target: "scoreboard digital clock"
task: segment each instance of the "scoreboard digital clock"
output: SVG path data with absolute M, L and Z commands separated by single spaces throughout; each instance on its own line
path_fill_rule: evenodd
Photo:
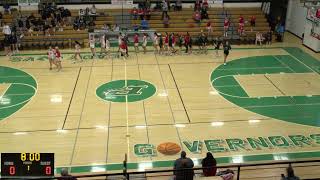
M 54 176 L 54 153 L 1 153 L 1 178 L 12 177 L 31 177 L 29 176 L 36 177 L 49 177 Z

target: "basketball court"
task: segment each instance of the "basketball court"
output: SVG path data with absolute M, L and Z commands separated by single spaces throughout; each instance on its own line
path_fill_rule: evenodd
M 26 52 L 11 59 L 0 56 L 0 82 L 0 144 L 2 152 L 55 152 L 55 167 L 71 167 L 73 173 L 82 172 L 120 171 L 126 153 L 128 157 L 129 169 L 144 170 L 153 168 L 172 167 L 172 161 L 179 157 L 180 150 L 185 150 L 198 166 L 207 151 L 211 151 L 220 163 L 241 163 L 261 161 L 289 160 L 320 157 L 320 111 L 320 67 L 319 56 L 301 46 L 297 47 L 295 38 L 289 35 L 285 43 L 279 43 L 270 47 L 242 46 L 234 46 L 226 66 L 222 64 L 222 53 L 216 58 L 212 49 L 208 55 L 201 54 L 170 56 L 154 55 L 151 51 L 146 54 L 132 52 L 127 60 L 114 59 L 104 60 L 97 58 L 93 60 L 85 58 L 84 62 L 73 64 L 71 60 L 72 52 L 63 52 L 63 72 L 49 71 L 45 52 Z

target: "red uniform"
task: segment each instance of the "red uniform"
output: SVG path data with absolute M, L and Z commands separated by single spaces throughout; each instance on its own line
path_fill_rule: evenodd
M 316 13 L 316 17 L 319 18 L 320 18 L 320 9 L 318 9 Z
M 168 44 L 169 42 L 169 38 L 167 34 L 165 37 L 164 43 L 165 41 L 165 44 Z
M 55 50 L 55 55 L 58 59 L 59 58 L 61 57 L 61 54 L 59 50 Z
M 185 36 L 184 39 L 186 45 L 188 45 L 190 42 L 190 37 L 189 36 Z
M 140 36 L 136 35 L 134 37 L 134 43 L 139 43 L 139 37 Z
M 240 24 L 243 24 L 244 23 L 244 19 L 243 16 L 240 16 L 239 21 Z
M 134 9 L 130 12 L 134 15 L 137 15 L 138 13 L 137 9 Z
M 126 50 L 127 46 L 126 48 L 126 43 L 124 41 L 120 44 L 120 48 L 123 50 Z
M 250 21 L 253 22 L 257 21 L 256 20 L 256 17 L 254 16 L 252 16 Z
M 229 27 L 229 23 L 230 25 L 229 21 L 230 20 L 224 20 L 224 27 Z
M 138 10 L 138 15 L 144 15 L 144 11 L 141 9 Z

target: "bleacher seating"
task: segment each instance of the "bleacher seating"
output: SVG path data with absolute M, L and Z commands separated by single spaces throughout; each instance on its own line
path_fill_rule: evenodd
M 169 23 L 169 27 L 165 28 L 161 19 L 161 12 L 152 12 L 151 18 L 149 21 L 150 28 L 160 33 L 168 32 L 169 33 L 173 32 L 177 34 L 183 34 L 188 31 L 191 36 L 198 36 L 201 30 L 206 31 L 206 25 L 208 21 L 212 22 L 213 30 L 212 36 L 223 36 L 223 28 L 224 12 L 222 8 L 208 8 L 209 20 L 204 20 L 201 22 L 200 26 L 196 24 L 192 18 L 193 12 L 194 14 L 193 8 L 185 8 L 181 11 L 170 11 L 169 14 L 170 18 Z M 25 48 L 47 48 L 48 45 L 58 45 L 64 48 L 68 48 L 72 47 L 75 40 L 79 41 L 82 45 L 87 45 L 88 39 L 88 30 L 75 31 L 72 26 L 63 27 L 64 31 L 56 31 L 54 35 L 48 36 L 44 36 L 42 32 L 37 36 L 36 35 L 30 36 L 25 36 L 22 41 L 22 46 Z M 246 41 L 250 38 L 254 40 L 256 31 L 265 32 L 268 30 L 268 24 L 260 8 L 248 8 L 244 9 L 234 8 L 227 8 L 226 11 L 231 20 L 231 35 L 237 35 L 238 19 L 240 15 L 244 16 L 246 22 L 245 29 L 245 35 L 239 39 Z M 122 12 L 126 12 L 127 17 L 129 15 L 130 9 L 98 9 L 97 11 L 98 17 L 95 18 L 96 29 L 100 29 L 105 24 L 109 24 L 113 25 L 115 23 L 115 16 L 118 15 L 120 16 Z M 12 23 L 15 15 L 3 15 L 3 22 Z M 251 31 L 250 23 L 249 22 L 252 15 L 256 16 L 256 27 Z M 36 17 L 40 17 L 37 11 L 24 11 L 20 13 L 24 16 L 29 16 L 32 12 Z M 135 23 L 139 25 L 141 21 L 139 20 L 132 20 L 130 24 L 126 24 L 129 28 Z M 77 10 L 71 10 L 72 19 L 79 15 Z M 3 39 L 3 34 L 0 32 L 0 38 Z

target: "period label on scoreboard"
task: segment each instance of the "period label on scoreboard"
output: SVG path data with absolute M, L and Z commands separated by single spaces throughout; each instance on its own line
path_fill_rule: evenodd
M 31 177 L 29 176 L 36 177 L 41 177 L 45 176 L 49 177 L 54 176 L 54 153 L 1 153 L 1 177 Z

